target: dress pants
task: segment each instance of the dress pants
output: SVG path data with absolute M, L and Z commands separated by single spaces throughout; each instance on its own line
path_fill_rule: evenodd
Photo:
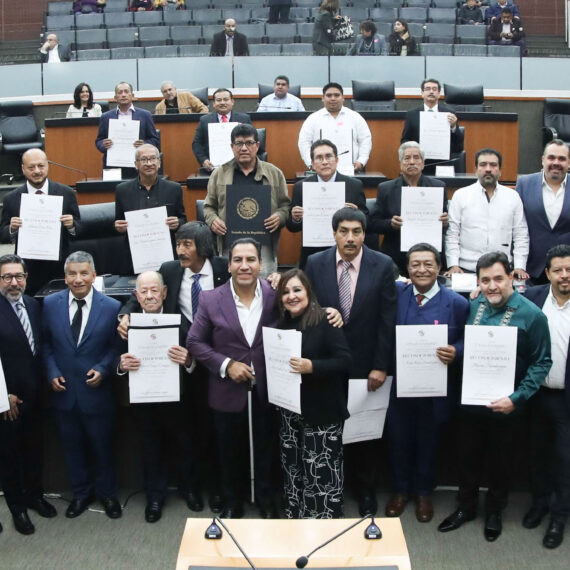
M 404 494 L 414 494 L 420 496 L 427 496 L 432 494 L 435 486 L 436 458 L 438 441 L 441 425 L 435 418 L 433 398 L 391 398 L 386 421 L 392 482 L 394 492 Z
M 570 512 L 570 412 L 566 400 L 564 390 L 550 389 L 542 387 L 532 399 L 531 404 L 531 479 L 534 504 L 540 507 L 551 507 L 551 518 L 565 522 Z M 550 506 L 551 496 L 554 491 L 554 502 Z
M 493 415 L 489 412 L 473 412 L 461 410 L 459 417 L 459 489 L 458 498 L 459 508 L 470 511 L 477 510 L 479 488 L 486 474 L 488 490 L 485 502 L 485 513 L 500 512 L 506 507 L 512 466 L 512 449 L 516 446 L 520 431 L 520 414 L 505 415 L 497 413 Z
M 284 487 L 287 503 L 285 510 L 287 518 L 316 518 L 321 519 L 340 518 L 343 514 L 343 495 L 344 477 L 343 466 L 342 423 L 337 423 L 318 426 L 307 426 L 300 415 L 281 408 L 280 444 L 281 460 L 284 477 Z
M 67 411 L 55 410 L 55 417 L 69 473 L 74 498 L 79 499 L 87 498 L 94 490 L 97 498 L 116 497 L 117 489 L 112 451 L 114 416 L 114 412 L 99 414 L 88 414 L 81 412 L 76 404 L 73 409 Z M 93 460 L 95 477 L 93 485 L 90 481 L 89 472 L 90 456 Z
M 368 495 L 374 495 L 376 491 L 376 486 L 378 475 L 378 462 L 381 455 L 380 446 L 381 439 L 372 440 L 353 443 L 345 445 L 343 451 L 345 459 L 345 467 L 347 475 L 347 480 L 349 480 L 358 499 Z
M 12 514 L 16 515 L 26 511 L 29 503 L 43 496 L 43 490 L 41 485 L 43 460 L 42 453 L 41 411 L 38 407 L 33 407 L 25 402 L 19 405 L 19 416 L 15 421 L 4 420 L 0 414 L 0 479 L 7 504 Z
M 268 23 L 288 23 L 291 5 L 278 5 L 270 6 L 269 11 L 269 16 Z
M 214 418 L 218 440 L 218 447 L 220 455 L 222 490 L 226 507 L 235 507 L 242 502 L 245 493 L 249 497 L 250 466 L 249 462 L 250 458 L 248 426 L 248 412 L 247 407 L 241 412 L 235 413 L 214 411 Z M 255 495 L 256 501 L 260 507 L 268 507 L 273 500 L 274 490 L 272 480 L 277 444 L 277 436 L 274 407 L 260 404 L 254 386 L 252 394 Z

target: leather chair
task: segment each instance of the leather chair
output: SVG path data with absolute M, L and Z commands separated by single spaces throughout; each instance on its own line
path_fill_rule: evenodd
M 194 89 L 190 90 L 190 93 L 196 97 L 207 107 L 209 106 L 208 93 L 208 87 L 204 87 L 202 88 Z
M 457 111 L 484 112 L 488 108 L 484 103 L 484 90 L 482 85 L 470 86 L 457 86 L 444 83 L 445 103 L 452 107 Z
M 376 111 L 395 110 L 395 98 L 394 81 L 385 81 L 381 82 L 375 81 L 352 80 L 352 108 L 356 111 Z
M 35 148 L 43 149 L 44 145 L 44 130 L 37 127 L 33 114 L 33 103 L 29 100 L 23 100 L 21 101 L 16 101 L 0 103 L 0 153 L 13 154 L 22 155 L 26 150 Z
M 543 146 L 552 140 L 557 138 L 563 140 L 566 144 L 570 146 L 570 100 L 562 99 L 545 99 L 544 103 L 543 118 Z

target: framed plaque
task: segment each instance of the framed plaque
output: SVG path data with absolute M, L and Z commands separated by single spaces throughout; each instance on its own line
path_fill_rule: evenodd
M 271 187 L 267 185 L 226 185 L 226 219 L 227 233 L 225 237 L 226 244 L 230 245 L 236 240 L 241 238 L 250 237 L 258 241 L 263 245 L 270 245 L 270 233 L 264 228 L 264 222 L 271 214 Z

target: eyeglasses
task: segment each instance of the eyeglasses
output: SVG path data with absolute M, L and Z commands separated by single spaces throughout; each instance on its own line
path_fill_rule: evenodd
M 249 148 L 251 148 L 257 144 L 257 141 L 252 140 L 249 140 L 245 141 L 237 141 L 231 144 L 235 147 L 239 149 L 240 149 L 244 146 L 246 146 Z
M 160 159 L 160 157 L 154 156 L 152 157 L 145 157 L 137 159 L 135 160 L 143 164 L 152 164 L 157 163 Z
M 15 278 L 18 283 L 21 283 L 25 281 L 27 276 L 27 273 L 19 273 L 15 274 L 5 274 L 0 276 L 0 277 L 4 282 L 8 284 L 11 283 L 14 278 Z
M 321 163 L 326 161 L 329 162 L 333 161 L 336 158 L 334 154 L 327 154 L 325 155 L 320 155 L 313 158 L 313 161 L 317 163 Z

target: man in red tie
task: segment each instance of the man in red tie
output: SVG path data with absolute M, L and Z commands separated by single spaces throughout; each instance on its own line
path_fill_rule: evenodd
M 55 260 L 37 260 L 25 259 L 30 275 L 27 284 L 27 293 L 32 296 L 44 285 L 52 279 L 61 277 L 63 270 L 63 262 L 69 251 L 69 243 L 78 233 L 78 226 L 80 215 L 75 193 L 70 187 L 59 184 L 48 179 L 49 163 L 47 156 L 41 149 L 30 149 L 22 155 L 22 170 L 27 182 L 22 186 L 13 190 L 4 197 L 0 227 L 0 239 L 2 243 L 15 243 L 17 248 L 18 231 L 26 223 L 20 216 L 21 195 L 26 194 L 44 194 L 48 196 L 63 196 L 62 214 L 60 218 L 61 224 L 61 229 L 59 259 Z

